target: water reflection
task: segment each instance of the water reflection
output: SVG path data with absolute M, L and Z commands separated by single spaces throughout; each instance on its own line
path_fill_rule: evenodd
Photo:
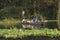
M 35 22 L 32 20 L 23 19 L 22 22 L 22 27 L 25 28 L 29 28 L 36 29 L 40 29 L 40 28 L 45 26 L 45 22 L 46 22 L 48 21 L 40 20 L 37 22 Z
M 22 23 L 22 27 L 25 28 L 29 28 L 36 29 L 40 29 L 42 27 L 42 23 Z

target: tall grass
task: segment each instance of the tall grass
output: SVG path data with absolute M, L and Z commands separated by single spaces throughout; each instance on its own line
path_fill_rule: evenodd
M 15 19 L 11 18 L 12 19 L 5 19 L 1 21 L 0 22 L 0 28 L 12 28 L 16 26 L 20 25 L 21 21 L 19 19 Z

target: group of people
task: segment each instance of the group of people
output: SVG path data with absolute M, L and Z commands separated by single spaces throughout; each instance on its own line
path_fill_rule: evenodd
M 49 22 L 46 20 L 39 20 L 39 19 L 36 15 L 35 18 L 34 16 L 32 20 L 26 19 L 22 19 L 22 27 L 25 28 L 37 28 L 44 27 L 44 22 Z M 25 24 L 26 23 L 38 23 L 40 25 L 35 25 Z
M 40 22 L 40 21 L 36 15 L 32 20 L 30 20 L 22 19 L 22 22 L 26 22 L 27 21 L 28 22 L 32 22 L 36 23 Z
M 23 22 L 22 27 L 25 28 L 32 28 L 32 29 L 38 27 L 35 25 L 31 25 L 23 24 L 27 22 L 28 23 L 39 23 L 40 21 L 36 15 L 32 20 L 26 19 L 22 19 L 22 24 Z M 35 26 L 36 26 L 37 27 L 35 27 Z

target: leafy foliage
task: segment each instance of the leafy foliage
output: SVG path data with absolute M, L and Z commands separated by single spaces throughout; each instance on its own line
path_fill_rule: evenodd
M 25 18 L 30 18 L 31 19 L 33 16 L 36 16 L 34 15 L 36 13 L 36 15 L 39 17 L 39 20 L 41 18 L 42 19 L 42 18 L 45 18 L 45 19 L 56 19 L 56 17 L 57 15 L 56 14 L 57 13 L 57 1 L 56 0 L 53 1 L 53 0 L 49 1 L 49 0 L 47 1 L 47 0 L 44 0 L 42 1 L 42 0 L 38 0 L 38 1 L 37 0 L 30 0 L 28 1 L 28 0 L 0 0 L 0 4 L 2 4 L 0 5 L 0 11 L 6 7 L 6 9 L 3 12 L 0 13 L 4 15 L 4 18 L 7 15 L 7 17 L 11 16 L 12 14 L 16 13 L 16 15 L 18 14 L 18 16 L 20 17 L 21 15 L 19 16 L 19 12 L 21 14 L 23 9 L 25 11 Z M 7 7 L 9 7 L 9 6 L 12 7 L 12 6 L 15 6 L 15 8 L 8 9 Z M 18 7 L 18 10 L 17 9 L 16 7 Z M 21 11 L 18 11 L 20 9 Z M 6 11 L 8 11 L 6 12 Z M 27 16 L 27 15 L 29 15 Z M 20 7 L 20 8 L 19 8 Z M 10 14 L 9 13 L 10 13 Z M 9 14 L 9 15 L 8 14 Z M 1 16 L 1 15 L 0 15 Z M 16 16 L 15 17 L 16 17 Z M 18 18 L 18 17 L 17 18 Z
M 38 29 L 26 30 L 14 28 L 15 29 L 0 29 L 0 36 L 6 37 L 7 38 L 12 37 L 13 38 L 17 38 L 15 37 L 21 38 L 29 36 L 47 36 L 52 37 L 56 37 L 60 36 L 60 31 L 56 29 L 46 29 L 48 28 L 38 30 Z

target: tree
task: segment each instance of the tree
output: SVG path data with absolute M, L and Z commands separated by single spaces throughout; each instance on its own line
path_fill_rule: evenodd
M 58 16 L 57 14 L 58 18 L 57 16 L 58 22 L 58 29 L 60 29 L 60 0 L 58 0 Z

